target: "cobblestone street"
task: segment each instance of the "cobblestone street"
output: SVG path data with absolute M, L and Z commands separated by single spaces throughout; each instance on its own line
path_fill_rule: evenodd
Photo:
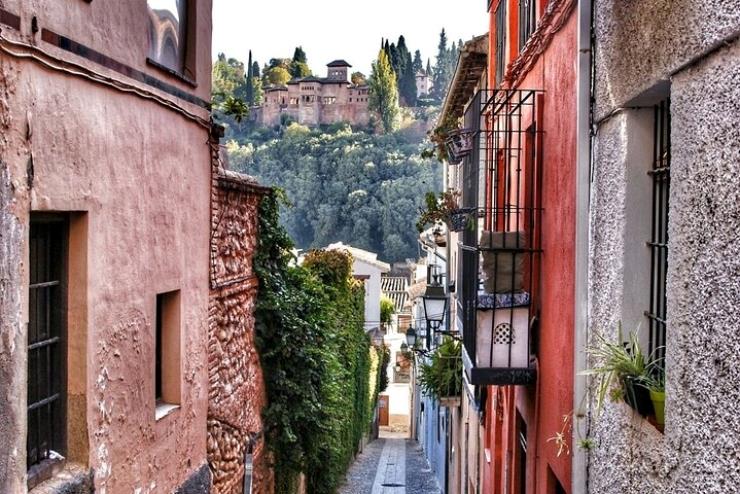
M 347 474 L 346 484 L 339 490 L 340 494 L 436 494 L 441 491 L 423 455 L 420 445 L 416 441 L 400 438 L 381 438 L 367 445 L 363 453 L 359 455 Z

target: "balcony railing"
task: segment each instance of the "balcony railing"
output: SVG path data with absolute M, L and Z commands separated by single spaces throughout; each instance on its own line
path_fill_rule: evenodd
M 476 147 L 463 162 L 462 207 L 473 208 L 478 212 L 461 236 L 458 272 L 458 323 L 463 334 L 465 371 L 471 384 L 528 384 L 536 379 L 532 358 L 532 342 L 538 308 L 539 271 L 541 250 L 541 207 L 542 133 L 538 125 L 541 121 L 542 93 L 538 91 L 510 90 L 484 91 L 476 95 L 465 116 L 465 127 L 477 129 Z

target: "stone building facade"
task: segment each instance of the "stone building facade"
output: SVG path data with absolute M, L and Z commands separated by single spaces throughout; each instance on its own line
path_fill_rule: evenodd
M 211 1 L 171 1 L 170 9 L 147 8 L 147 2 L 68 2 L 5 0 L 0 9 L 0 330 L 0 493 L 98 492 L 195 493 L 215 492 L 236 492 L 237 488 L 221 489 L 223 478 L 235 486 L 252 449 L 255 482 L 269 492 L 269 472 L 262 470 L 259 413 L 264 398 L 250 317 L 256 286 L 249 261 L 256 234 L 254 207 L 261 190 L 244 177 L 229 175 L 214 157 L 210 116 L 211 50 Z M 209 204 L 224 213 L 225 220 L 213 226 Z
M 740 484 L 740 415 L 737 408 L 740 379 L 739 293 L 740 255 L 737 234 L 740 223 L 740 127 L 740 12 L 737 2 L 711 1 L 701 2 L 596 0 L 594 6 L 595 108 L 590 200 L 589 333 L 616 339 L 619 321 L 626 332 L 637 328 L 644 352 L 665 353 L 665 425 L 662 431 L 623 402 L 607 403 L 599 416 L 592 406 L 589 427 L 582 426 L 595 445 L 585 456 L 587 469 L 577 491 L 602 494 L 661 493 L 733 493 Z
M 365 127 L 369 123 L 370 113 L 368 109 L 369 89 L 367 85 L 354 85 L 349 80 L 349 64 L 343 60 L 337 60 L 327 64 L 327 77 L 321 78 L 313 76 L 291 80 L 286 86 L 277 86 L 266 88 L 263 103 L 256 111 L 256 121 L 262 126 L 272 126 L 280 124 L 284 115 L 303 125 L 313 126 L 344 122 Z
M 258 185 L 254 179 L 228 170 L 225 150 L 220 149 L 214 142 L 213 157 L 211 224 L 211 290 L 209 308 L 208 353 L 209 399 L 207 453 L 213 479 L 212 494 L 242 494 L 245 490 L 245 481 L 251 484 L 251 492 L 266 494 L 273 492 L 273 480 L 263 434 L 261 411 L 266 404 L 266 393 L 254 333 L 254 308 L 259 284 L 251 266 L 258 239 L 258 209 L 260 201 L 270 190 Z

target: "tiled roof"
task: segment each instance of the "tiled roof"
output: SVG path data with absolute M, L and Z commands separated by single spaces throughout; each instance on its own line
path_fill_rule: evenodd
M 404 277 L 400 277 L 382 276 L 381 279 L 381 292 L 392 300 L 397 313 L 405 312 L 408 296 L 407 290 L 408 284 L 408 280 Z
M 327 67 L 352 67 L 349 63 L 342 59 L 338 59 L 333 61 L 328 64 L 327 63 Z
M 341 241 L 327 246 L 327 250 L 344 250 L 349 252 L 355 259 L 379 268 L 382 272 L 386 272 L 390 271 L 390 265 L 377 259 L 377 254 L 372 252 L 371 252 L 344 244 Z

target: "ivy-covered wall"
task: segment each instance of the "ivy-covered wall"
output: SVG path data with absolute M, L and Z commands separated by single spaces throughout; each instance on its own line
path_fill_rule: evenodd
M 276 192 L 263 199 L 260 208 L 260 232 L 258 249 L 254 266 L 260 285 L 255 315 L 257 343 L 267 388 L 268 403 L 263 412 L 267 443 L 273 455 L 277 493 L 292 493 L 296 491 L 300 473 L 306 473 L 306 491 L 316 494 L 335 492 L 356 452 L 363 435 L 369 431 L 377 393 L 377 367 L 379 360 L 364 329 L 364 289 L 351 275 L 352 259 L 348 253 L 337 251 L 311 251 L 301 267 L 296 265 L 292 253 L 293 243 L 279 222 L 282 193 Z

